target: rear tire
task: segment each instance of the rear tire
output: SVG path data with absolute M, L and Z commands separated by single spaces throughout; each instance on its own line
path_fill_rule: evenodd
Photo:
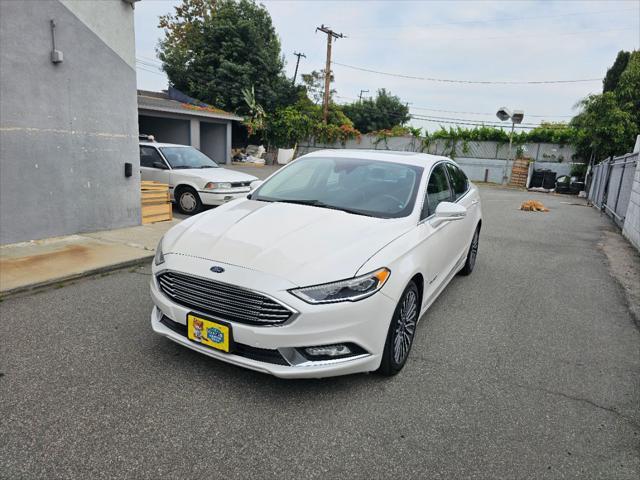
M 471 274 L 474 268 L 478 250 L 479 244 L 480 226 L 478 226 L 475 231 L 468 253 L 466 261 L 463 268 L 461 269 L 459 273 L 464 276 L 467 276 Z
M 191 215 L 199 213 L 202 209 L 202 203 L 198 194 L 192 187 L 183 187 L 178 190 L 177 195 L 175 195 L 176 205 L 179 211 L 184 214 Z
M 396 374 L 404 367 L 410 352 L 415 335 L 416 326 L 418 321 L 420 310 L 420 295 L 415 282 L 411 281 L 404 291 L 396 308 L 390 324 L 384 348 L 381 364 L 377 372 L 384 376 L 392 376 Z

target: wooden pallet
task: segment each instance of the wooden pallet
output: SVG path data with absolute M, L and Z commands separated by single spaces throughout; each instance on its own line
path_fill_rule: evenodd
M 172 206 L 170 200 L 169 186 L 155 181 L 141 181 L 141 196 L 142 218 L 142 224 L 146 224 L 164 221 L 172 220 Z
M 514 161 L 512 168 L 511 180 L 510 180 L 509 184 L 516 187 L 525 188 L 528 176 L 529 164 L 531 160 L 529 159 L 518 159 Z

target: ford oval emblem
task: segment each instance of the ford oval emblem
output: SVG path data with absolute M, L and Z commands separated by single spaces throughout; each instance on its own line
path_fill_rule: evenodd
M 226 270 L 225 269 L 219 266 L 214 266 L 210 268 L 210 272 L 211 271 L 215 273 L 222 273 Z

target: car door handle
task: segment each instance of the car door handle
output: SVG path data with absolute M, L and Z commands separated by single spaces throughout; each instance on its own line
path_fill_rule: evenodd
M 478 204 L 479 202 L 479 200 L 474 200 L 471 202 L 471 206 L 474 206 Z

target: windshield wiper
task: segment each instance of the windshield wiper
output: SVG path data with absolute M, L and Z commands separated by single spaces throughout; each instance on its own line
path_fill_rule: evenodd
M 306 205 L 329 209 L 338 210 L 348 213 L 359 215 L 372 217 L 374 216 L 359 210 L 336 206 L 336 205 L 327 204 L 321 201 L 312 199 L 279 199 L 277 200 L 272 200 L 273 202 L 288 203 Z

